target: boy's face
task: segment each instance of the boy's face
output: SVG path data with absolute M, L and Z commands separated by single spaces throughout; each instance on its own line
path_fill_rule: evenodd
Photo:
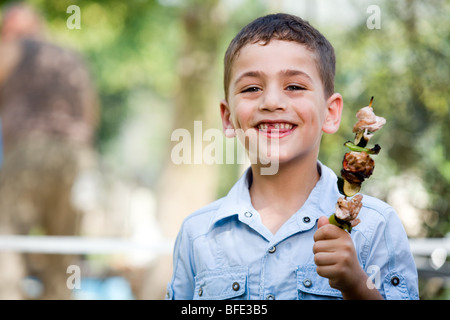
M 339 127 L 342 105 L 342 98 L 337 92 L 327 99 L 324 94 L 324 88 L 316 66 L 316 60 L 314 54 L 301 44 L 290 41 L 271 40 L 267 45 L 255 44 L 249 44 L 243 47 L 235 60 L 231 70 L 228 101 L 221 101 L 221 113 L 223 125 L 226 135 L 230 136 L 228 129 L 241 129 L 247 133 L 256 133 L 259 138 L 267 139 L 268 143 L 275 141 L 279 146 L 277 158 L 280 164 L 300 157 L 311 156 L 317 157 L 322 133 L 335 133 Z

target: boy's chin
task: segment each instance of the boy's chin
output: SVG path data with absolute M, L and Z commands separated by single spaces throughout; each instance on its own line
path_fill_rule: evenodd
M 293 160 L 292 158 L 286 155 L 285 155 L 274 154 L 272 155 L 268 157 L 267 156 L 258 158 L 258 162 L 252 166 L 259 171 L 261 175 L 273 175 L 277 174 L 280 168 L 280 167 L 285 166 L 292 162 Z
M 276 152 L 272 151 L 269 155 L 265 155 L 259 158 L 261 164 L 265 164 L 267 165 L 271 163 L 285 164 L 291 162 L 293 159 L 293 155 L 288 152 Z

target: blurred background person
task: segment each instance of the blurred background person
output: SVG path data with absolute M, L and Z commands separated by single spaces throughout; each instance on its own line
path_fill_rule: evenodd
M 96 91 L 86 64 L 79 54 L 50 43 L 45 39 L 45 28 L 43 18 L 31 7 L 23 3 L 11 4 L 3 10 L 0 45 L 0 116 L 2 124 L 3 154 L 3 163 L 0 169 L 0 235 L 76 235 L 80 225 L 80 212 L 72 205 L 71 190 L 78 173 L 85 164 L 92 160 L 93 143 L 98 121 L 99 104 Z M 36 276 L 43 283 L 43 289 L 37 299 L 71 299 L 71 291 L 66 285 L 68 265 L 77 264 L 78 256 L 55 254 L 23 254 L 19 252 L 1 251 L 0 256 L 0 299 L 19 299 L 28 298 L 21 288 L 22 280 L 28 276 Z

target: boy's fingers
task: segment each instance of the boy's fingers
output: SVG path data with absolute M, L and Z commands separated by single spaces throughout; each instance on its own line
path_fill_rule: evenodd
M 330 240 L 339 238 L 341 229 L 329 223 L 322 226 L 315 232 L 313 237 L 314 241 L 326 240 Z
M 318 220 L 318 229 L 319 229 L 323 226 L 330 223 L 329 222 L 329 221 L 327 217 L 323 216 L 321 216 Z
M 314 254 L 314 262 L 317 266 L 321 266 L 332 265 L 336 264 L 336 257 L 334 253 L 330 252 L 319 252 Z
M 323 239 L 316 241 L 313 245 L 313 253 L 315 254 L 321 252 L 336 252 L 336 250 L 339 246 L 340 242 L 339 239 L 332 239 L 324 240 Z
M 329 278 L 334 277 L 336 273 L 336 269 L 334 265 L 325 265 L 321 266 L 317 266 L 316 271 L 318 275 L 325 278 Z

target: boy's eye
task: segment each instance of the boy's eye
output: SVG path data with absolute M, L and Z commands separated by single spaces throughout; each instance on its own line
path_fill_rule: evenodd
M 246 88 L 240 92 L 243 92 L 241 93 L 252 92 L 256 92 L 262 90 L 258 87 L 253 86 L 251 87 Z
M 297 85 L 290 85 L 286 87 L 286 90 L 290 91 L 305 90 L 305 88 L 301 86 Z

